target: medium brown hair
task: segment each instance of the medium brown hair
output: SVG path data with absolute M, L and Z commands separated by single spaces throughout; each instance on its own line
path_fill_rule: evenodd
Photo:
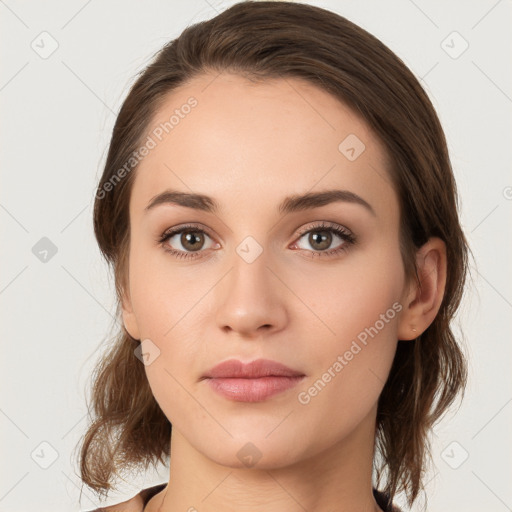
M 136 166 L 119 180 L 119 171 L 141 145 L 156 112 L 169 93 L 202 73 L 232 72 L 258 80 L 290 77 L 303 79 L 328 92 L 362 116 L 384 144 L 389 160 L 389 177 L 399 197 L 400 217 L 400 245 L 406 276 L 418 280 L 415 261 L 416 250 L 433 236 L 445 241 L 447 253 L 447 278 L 444 297 L 436 318 L 421 336 L 411 341 L 399 341 L 389 377 L 378 400 L 375 449 L 381 460 L 378 466 L 374 463 L 378 485 L 386 473 L 384 490 L 392 500 L 396 493 L 404 491 L 411 506 L 424 486 L 422 479 L 431 456 L 429 434 L 432 427 L 445 412 L 460 392 L 463 397 L 467 376 L 467 361 L 449 326 L 462 298 L 468 267 L 469 248 L 459 222 L 457 192 L 444 134 L 433 106 L 419 82 L 403 62 L 379 40 L 342 16 L 315 6 L 291 2 L 245 1 L 234 5 L 210 20 L 192 25 L 163 47 L 136 80 L 122 106 L 115 124 L 103 173 L 98 185 L 94 208 L 94 230 L 101 252 L 114 270 L 117 295 L 117 318 L 121 315 L 120 301 L 126 286 L 130 233 L 129 202 Z M 112 478 L 126 468 L 166 462 L 170 447 L 171 424 L 153 397 L 143 366 L 133 351 L 141 342 L 132 338 L 120 321 L 121 329 L 92 375 L 91 405 L 95 416 L 81 442 L 80 467 L 82 481 L 98 493 L 110 490 Z

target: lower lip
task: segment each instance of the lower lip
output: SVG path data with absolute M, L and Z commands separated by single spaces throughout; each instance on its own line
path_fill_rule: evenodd
M 268 376 L 259 378 L 208 378 L 208 383 L 213 390 L 227 398 L 235 401 L 250 402 L 256 402 L 263 401 L 277 394 L 285 391 L 297 385 L 305 376 L 291 377 Z

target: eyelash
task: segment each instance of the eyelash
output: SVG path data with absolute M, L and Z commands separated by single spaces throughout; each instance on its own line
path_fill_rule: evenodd
M 356 237 L 347 229 L 337 225 L 323 222 L 299 232 L 298 240 L 308 233 L 318 231 L 328 231 L 339 236 L 344 242 L 339 248 L 328 251 L 306 251 L 314 254 L 310 257 L 321 256 L 334 256 L 347 250 L 352 245 L 356 244 Z M 157 240 L 166 252 L 177 258 L 195 258 L 202 257 L 197 254 L 204 251 L 190 252 L 186 252 L 169 248 L 164 243 L 169 239 L 175 235 L 187 231 L 195 233 L 202 233 L 210 236 L 206 231 L 193 224 L 188 224 L 165 231 Z

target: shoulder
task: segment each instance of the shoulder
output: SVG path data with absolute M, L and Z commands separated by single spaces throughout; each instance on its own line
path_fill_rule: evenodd
M 88 511 L 86 512 L 143 512 L 146 504 L 153 496 L 165 488 L 167 484 L 165 483 L 148 488 L 146 488 L 132 498 L 121 503 Z
M 403 512 L 402 510 L 393 503 L 392 503 L 388 494 L 382 491 L 380 491 L 374 488 L 373 493 L 376 501 L 380 508 L 385 512 Z
M 144 503 L 140 493 L 128 500 L 121 503 L 88 511 L 89 512 L 143 512 L 144 508 Z

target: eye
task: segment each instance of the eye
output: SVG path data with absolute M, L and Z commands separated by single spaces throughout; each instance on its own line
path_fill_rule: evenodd
M 201 252 L 204 244 L 205 236 L 210 238 L 208 234 L 202 229 L 194 225 L 186 225 L 173 228 L 164 232 L 158 241 L 163 247 L 165 251 L 178 258 L 193 258 L 198 256 L 195 253 Z M 174 237 L 177 239 L 174 243 L 182 246 L 182 248 L 175 249 L 169 247 L 170 243 Z M 216 248 L 221 245 L 216 244 Z
M 301 232 L 300 240 L 308 234 L 307 243 L 313 247 L 312 256 L 329 256 L 338 254 L 343 251 L 345 251 L 356 242 L 355 236 L 347 229 L 339 225 L 323 222 Z M 336 238 L 342 239 L 342 243 L 335 249 L 328 251 L 327 250 Z M 299 246 L 295 242 L 294 247 Z
M 307 243 L 313 247 L 313 251 L 306 249 L 306 251 L 312 253 L 311 257 L 320 256 L 332 256 L 347 250 L 352 245 L 356 243 L 356 237 L 347 229 L 342 226 L 332 223 L 322 222 L 301 232 L 300 240 L 308 234 Z M 195 225 L 185 225 L 172 228 L 164 232 L 157 241 L 163 247 L 165 251 L 177 258 L 196 258 L 201 256 L 202 249 L 204 249 L 205 237 L 212 239 L 205 230 Z M 332 250 L 327 250 L 336 238 L 341 239 L 342 243 Z M 212 245 L 208 248 L 219 248 L 220 244 L 212 242 Z M 291 248 L 301 248 L 296 241 Z M 177 248 L 173 248 L 170 242 L 182 246 Z

